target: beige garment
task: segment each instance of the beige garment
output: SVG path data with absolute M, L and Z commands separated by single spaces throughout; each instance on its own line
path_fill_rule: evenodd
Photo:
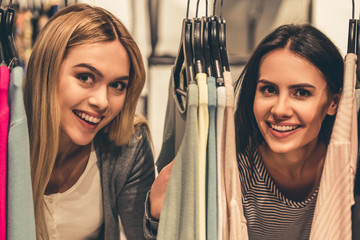
M 347 54 L 345 59 L 344 84 L 342 95 L 340 100 L 336 118 L 326 156 L 321 179 L 319 193 L 316 205 L 312 227 L 310 235 L 311 240 L 325 239 L 338 240 L 351 240 L 352 236 L 351 229 L 352 225 L 351 216 L 351 208 L 354 203 L 354 182 L 357 159 L 357 130 L 355 92 L 355 88 L 356 76 L 355 71 L 357 58 L 355 54 Z
M 223 211 L 223 240 L 235 240 L 239 239 L 244 240 L 248 239 L 248 236 L 246 222 L 243 211 L 240 180 L 238 167 L 236 157 L 235 132 L 234 115 L 234 92 L 232 76 L 230 72 L 224 72 L 223 74 L 226 91 L 226 103 L 222 139 L 222 155 L 221 159 L 223 159 L 222 163 L 224 182 L 225 197 L 226 207 L 226 211 Z
M 197 218 L 197 223 L 198 231 L 197 231 L 199 235 L 197 239 L 202 240 L 206 240 L 206 165 L 207 167 L 206 158 L 207 147 L 208 131 L 209 122 L 208 105 L 208 99 L 207 76 L 205 73 L 199 73 L 195 76 L 198 84 L 199 96 L 198 124 L 199 128 L 198 134 L 199 132 L 199 140 L 198 151 L 199 157 L 196 164 L 198 164 L 198 178 L 196 181 L 198 185 L 196 202 L 197 200 L 196 209 L 199 212 L 196 214 Z

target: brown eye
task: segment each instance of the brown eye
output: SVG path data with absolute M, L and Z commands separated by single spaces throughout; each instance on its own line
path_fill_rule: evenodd
M 82 74 L 78 74 L 77 77 L 82 83 L 92 83 L 94 82 L 94 78 L 91 74 L 85 73 L 80 73 Z
M 115 82 L 114 82 L 109 85 L 112 89 L 113 88 L 118 91 L 122 91 L 126 89 L 127 88 L 127 84 L 123 82 L 119 81 Z
M 294 93 L 294 94 L 296 97 L 305 98 L 311 96 L 312 96 L 311 92 L 305 89 L 301 88 L 300 89 L 296 89 Z
M 277 94 L 277 90 L 274 86 L 268 85 L 260 87 L 260 92 L 261 92 L 266 95 L 272 95 Z

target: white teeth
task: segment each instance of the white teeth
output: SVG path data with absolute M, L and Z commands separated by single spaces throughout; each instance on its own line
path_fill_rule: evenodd
M 282 131 L 289 131 L 293 130 L 297 128 L 297 126 L 278 126 L 280 125 L 271 124 L 271 128 L 275 129 L 273 130 Z
M 92 122 L 95 123 L 99 123 L 101 119 L 102 118 L 93 118 Z
M 81 118 L 84 120 L 89 121 L 87 122 L 95 123 L 95 124 L 100 122 L 101 120 L 101 118 L 94 117 L 86 114 L 84 113 L 77 113 L 79 112 L 75 113 Z

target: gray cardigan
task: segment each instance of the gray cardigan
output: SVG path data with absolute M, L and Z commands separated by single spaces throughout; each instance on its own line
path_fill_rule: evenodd
M 140 240 L 144 238 L 142 222 L 144 214 L 144 204 L 147 191 L 150 189 L 155 177 L 153 155 L 150 141 L 145 125 L 136 130 L 130 142 L 126 145 L 119 147 L 108 141 L 107 135 L 103 133 L 99 133 L 94 140 L 94 145 L 98 160 L 100 172 L 103 195 L 103 200 L 104 222 L 100 238 L 108 240 L 119 239 L 120 237 L 118 214 L 120 216 L 127 240 Z

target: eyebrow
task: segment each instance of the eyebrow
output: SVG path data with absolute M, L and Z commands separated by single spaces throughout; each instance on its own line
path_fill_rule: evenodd
M 81 64 L 74 65 L 73 68 L 78 67 L 82 67 L 87 68 L 91 71 L 98 75 L 98 76 L 103 77 L 103 75 L 99 70 L 92 66 L 88 64 L 84 63 L 79 63 Z M 116 79 L 119 80 L 129 80 L 129 75 L 125 75 L 127 76 L 122 76 Z
M 300 88 L 311 88 L 316 89 L 315 86 L 312 85 L 307 83 L 303 83 L 299 84 L 296 84 L 292 85 L 291 84 L 289 88 L 291 89 Z M 258 82 L 259 83 L 274 85 L 276 85 L 276 84 L 270 81 L 262 79 L 259 79 Z

